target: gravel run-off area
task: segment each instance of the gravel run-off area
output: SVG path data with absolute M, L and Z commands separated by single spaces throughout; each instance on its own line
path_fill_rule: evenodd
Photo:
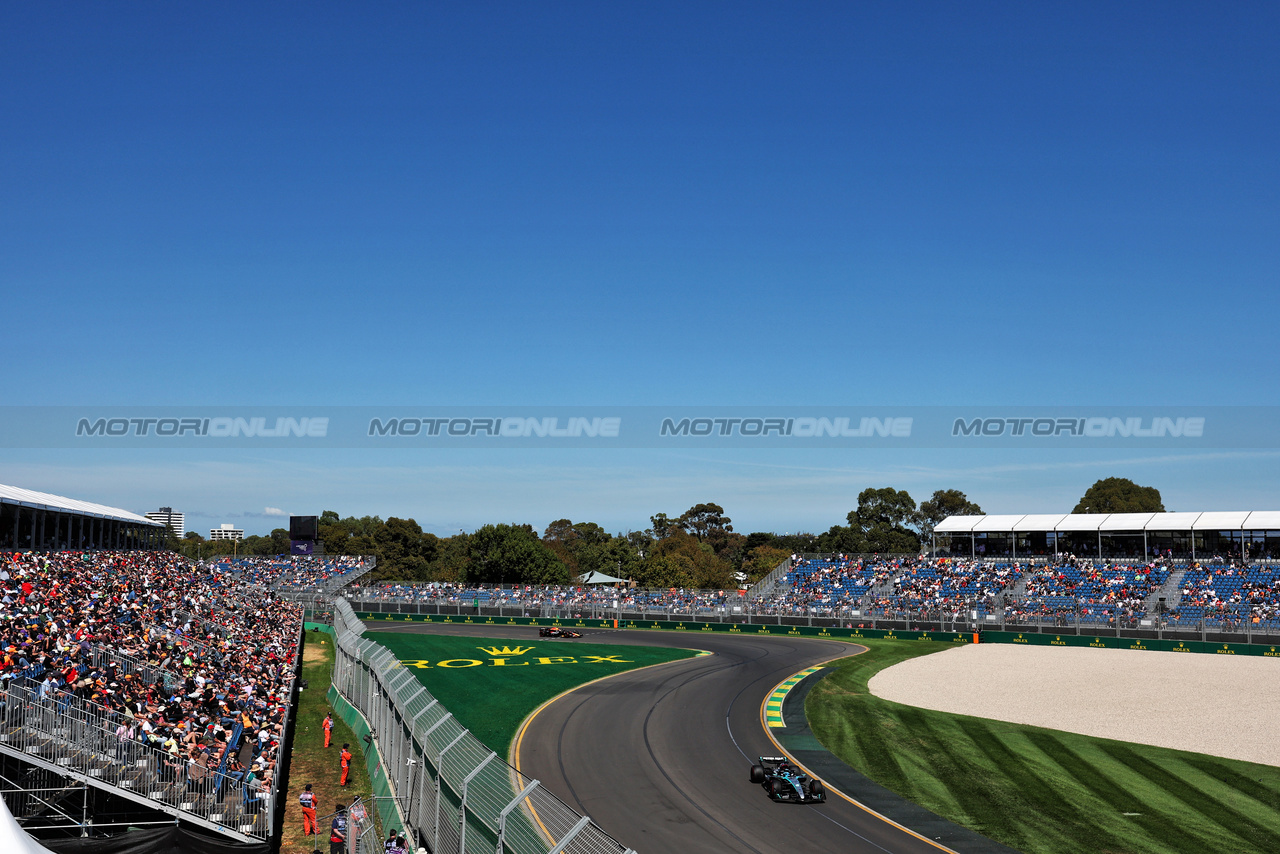
M 869 682 L 870 693 L 887 700 L 928 709 L 1038 726 L 1116 740 L 1174 748 L 1280 767 L 1280 658 L 1132 650 L 978 644 L 911 659 L 876 674 Z

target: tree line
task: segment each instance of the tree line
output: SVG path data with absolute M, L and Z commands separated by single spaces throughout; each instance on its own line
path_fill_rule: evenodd
M 424 531 L 414 519 L 342 516 L 327 510 L 319 518 L 319 537 L 328 555 L 375 555 L 378 561 L 373 580 L 428 581 L 495 584 L 567 584 L 586 572 L 595 571 L 633 581 L 641 586 L 729 589 L 754 583 L 794 553 L 916 554 L 929 544 L 935 526 L 950 515 L 981 515 L 982 509 L 958 489 L 939 490 L 918 505 L 905 489 L 865 488 L 844 521 L 819 534 L 736 533 L 723 507 L 714 503 L 699 503 L 678 516 L 656 512 L 645 530 L 611 534 L 594 522 L 558 519 L 539 532 L 529 524 L 498 523 L 443 538 Z M 1158 490 L 1115 477 L 1097 481 L 1085 494 L 1074 512 L 1162 512 Z M 234 548 L 241 554 L 269 555 L 289 553 L 288 530 L 276 529 L 268 536 L 247 537 Z M 172 540 L 171 547 L 193 557 L 233 553 L 232 542 L 206 541 L 193 531 L 182 541 Z

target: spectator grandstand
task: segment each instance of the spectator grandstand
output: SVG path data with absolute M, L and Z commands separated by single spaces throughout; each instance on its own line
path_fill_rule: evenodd
M 343 593 L 356 609 L 393 613 L 488 614 L 529 617 L 658 619 L 683 617 L 719 620 L 775 617 L 783 622 L 822 620 L 832 624 L 873 625 L 878 621 L 901 624 L 1090 626 L 1110 630 L 1159 624 L 1220 629 L 1243 625 L 1280 630 L 1280 569 L 1252 568 L 1211 572 L 1166 558 L 1134 563 L 1099 561 L 1067 554 L 1030 560 L 821 555 L 794 556 L 769 583 L 749 592 L 673 589 L 640 589 L 624 586 L 472 586 L 450 583 L 377 585 L 347 588 Z M 1177 585 L 1185 572 L 1189 586 L 1178 607 Z
M 286 738 L 300 638 L 302 609 L 245 578 L 314 586 L 334 576 L 335 565 L 289 566 L 278 578 L 220 564 L 198 565 L 169 552 L 104 552 L 16 553 L 0 557 L 3 608 L 0 617 L 0 693 L 4 725 L 0 751 L 16 750 L 22 760 L 78 770 L 101 785 L 138 796 L 204 826 L 227 831 L 243 839 L 268 839 L 270 809 L 277 795 L 279 750 Z
M 246 583 L 274 591 L 303 593 L 332 591 L 350 583 L 373 567 L 373 559 L 359 556 L 302 556 L 282 555 L 269 557 L 223 557 L 215 560 L 222 565 L 222 572 L 234 575 Z

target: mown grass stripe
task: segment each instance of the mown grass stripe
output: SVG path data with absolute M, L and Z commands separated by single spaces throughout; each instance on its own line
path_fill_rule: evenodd
M 1041 775 L 1028 759 L 1018 753 L 1003 739 L 994 733 L 990 724 L 979 719 L 964 717 L 958 720 L 959 727 L 990 762 L 1004 773 L 1011 781 L 1016 802 L 1010 805 L 1012 812 L 1017 815 L 1048 819 L 1053 827 L 1067 840 L 1083 843 L 1087 840 L 1091 849 L 1102 851 L 1119 851 L 1125 848 L 1123 841 L 1098 825 L 1095 818 L 1083 813 L 1067 799 L 1054 782 Z M 1009 827 L 1008 840 L 1016 840 L 1014 847 L 1022 848 L 1028 840 L 1029 822 L 1019 821 Z M 1037 822 L 1040 832 L 1044 832 L 1045 822 Z
M 1151 813 L 1148 803 L 1138 798 L 1125 788 L 1113 781 L 1109 775 L 1071 750 L 1049 730 L 1028 730 L 1027 737 L 1032 743 L 1084 787 L 1118 812 L 1131 814 L 1127 816 L 1153 840 L 1165 840 L 1175 846 L 1175 850 L 1185 852 L 1207 852 L 1215 849 L 1212 844 Z
M 1268 829 L 1258 824 L 1249 817 L 1225 804 L 1208 794 L 1189 785 L 1183 780 L 1153 763 L 1124 744 L 1113 742 L 1103 742 L 1099 747 L 1110 757 L 1144 777 L 1226 832 L 1258 847 L 1260 851 L 1280 851 L 1280 839 Z
M 1182 759 L 1187 764 L 1243 795 L 1274 811 L 1280 810 L 1280 793 L 1266 787 L 1259 782 L 1243 775 L 1219 761 L 1198 755 L 1190 755 Z

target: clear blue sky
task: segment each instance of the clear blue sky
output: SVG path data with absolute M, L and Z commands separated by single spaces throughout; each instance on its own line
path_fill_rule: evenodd
M 0 11 L 0 290 L 5 297 L 3 404 L 651 405 L 1272 404 L 1280 400 L 1276 321 L 1280 310 L 1280 7 L 1273 3 L 741 3 L 198 4 L 9 4 Z M 499 521 L 597 520 L 612 530 L 645 527 L 648 515 L 715 500 L 745 529 L 823 529 L 843 519 L 863 486 L 907 487 L 916 498 L 957 486 L 992 512 L 1067 510 L 1096 478 L 1120 474 L 1160 488 L 1174 509 L 1279 508 L 1280 459 L 1274 453 L 868 452 L 89 452 L 0 450 L 0 481 L 145 511 L 163 503 L 198 514 L 191 527 L 239 520 L 253 533 L 276 525 L 265 509 L 412 516 L 437 533 Z

